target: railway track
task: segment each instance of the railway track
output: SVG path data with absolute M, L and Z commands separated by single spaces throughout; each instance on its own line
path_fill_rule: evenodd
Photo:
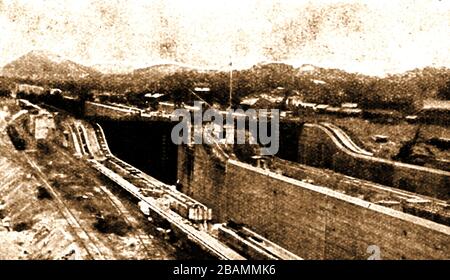
M 98 145 L 106 156 L 107 160 L 101 163 L 95 160 L 90 160 L 95 168 L 114 181 L 142 202 L 147 205 L 149 209 L 171 223 L 177 230 L 185 233 L 188 239 L 193 241 L 215 256 L 220 259 L 243 259 L 242 256 L 236 253 L 235 248 L 239 248 L 240 251 L 247 251 L 239 246 L 229 247 L 228 241 L 217 239 L 204 230 L 198 229 L 198 225 L 192 223 L 160 205 L 158 199 L 144 195 L 142 185 L 158 189 L 162 189 L 164 193 L 176 199 L 179 199 L 185 203 L 192 199 L 185 195 L 174 190 L 173 187 L 166 185 L 149 176 L 133 166 L 115 157 L 110 151 L 102 129 L 98 124 L 94 128 Z M 254 239 L 258 240 L 262 239 L 256 233 L 252 233 L 243 238 L 236 238 L 236 234 L 228 235 L 238 243 L 242 242 L 253 248 L 257 252 L 253 257 L 259 258 L 282 259 L 302 259 L 267 240 L 263 243 L 255 242 Z M 206 212 L 201 218 L 206 219 L 211 218 L 211 213 Z M 129 182 L 137 181 L 138 188 Z M 121 174 L 116 174 L 113 170 L 120 171 Z M 130 177 L 126 181 L 122 176 Z M 274 253 L 274 248 L 278 248 Z
M 107 199 L 114 208 L 121 216 L 125 221 L 128 226 L 137 231 L 134 235 L 135 239 L 138 240 L 144 249 L 147 256 L 152 257 L 151 252 L 148 247 L 151 242 L 152 237 L 143 231 L 137 221 L 128 211 L 119 199 L 110 192 L 104 185 L 99 188 L 104 195 L 103 197 Z M 70 125 L 69 124 L 69 129 L 72 135 L 76 152 L 82 156 L 87 156 L 91 158 L 95 158 L 95 152 L 91 145 L 94 143 L 90 143 L 87 132 L 85 128 L 81 122 L 77 121 Z M 62 151 L 61 152 L 68 161 L 71 161 L 71 156 L 66 153 Z M 57 111 L 62 112 L 59 109 L 49 105 L 45 106 L 53 111 Z
M 182 235 L 188 240 L 194 243 L 213 256 L 219 259 L 230 260 L 244 260 L 243 256 L 225 242 L 212 235 L 208 229 L 208 221 L 212 219 L 211 210 L 205 206 L 182 193 L 178 192 L 174 186 L 167 185 L 149 176 L 140 170 L 114 156 L 109 149 L 104 133 L 98 124 L 94 125 L 94 130 L 91 136 L 81 121 L 76 121 L 69 126 L 74 140 L 80 145 L 78 149 L 93 168 L 104 175 L 140 201 L 141 210 L 146 207 L 150 213 L 156 214 L 160 218 L 169 223 L 174 232 Z M 104 198 L 109 200 L 114 208 L 124 219 L 127 225 L 137 228 L 135 219 L 128 212 L 117 198 L 105 187 L 100 187 L 100 191 L 104 194 Z M 248 234 L 246 242 L 255 248 L 258 256 L 265 252 L 266 257 L 277 259 L 291 258 L 291 255 L 270 252 L 275 246 L 267 240 L 263 245 L 252 241 L 252 234 Z M 146 252 L 150 256 L 147 246 L 149 240 L 147 235 L 139 231 L 134 235 Z M 163 197 L 154 194 L 160 192 Z M 284 252 L 284 249 L 280 248 L 280 252 Z M 70 156 L 65 154 L 69 161 Z
M 373 156 L 373 153 L 370 152 L 363 149 L 354 143 L 353 141 L 342 129 L 335 125 L 330 123 L 325 122 L 319 123 L 326 128 L 340 141 L 343 146 L 355 153 L 368 156 Z
M 201 231 L 196 228 L 184 218 L 170 210 L 163 207 L 153 197 L 145 197 L 138 188 L 100 163 L 95 160 L 89 160 L 92 164 L 93 167 L 119 185 L 125 190 L 139 200 L 145 203 L 153 213 L 155 213 L 167 221 L 180 232 L 186 235 L 187 239 L 192 241 L 219 259 L 230 260 L 243 260 L 244 258 L 233 250 L 210 235 L 207 232 Z
M 144 249 L 147 256 L 152 258 L 151 250 L 149 250 L 148 246 L 151 242 L 152 237 L 148 234 L 143 231 L 137 221 L 129 212 L 118 198 L 113 194 L 104 186 L 100 186 L 99 190 L 100 189 L 104 196 L 121 216 L 123 218 L 127 225 L 137 232 L 133 234 L 136 240 L 138 240 Z M 94 151 L 91 146 L 92 143 L 88 142 L 88 138 L 86 130 L 82 123 L 75 123 L 74 126 L 77 136 L 76 136 L 80 141 L 80 145 L 82 148 L 84 155 L 91 158 L 95 158 Z M 63 153 L 66 158 L 70 161 L 70 155 Z
M 102 192 L 106 195 L 106 198 L 110 201 L 113 206 L 121 215 L 124 219 L 127 225 L 131 226 L 133 230 L 138 231 L 132 235 L 140 242 L 145 251 L 146 254 L 150 259 L 153 255 L 149 252 L 151 252 L 148 247 L 152 242 L 152 237 L 141 229 L 139 223 L 129 212 L 118 198 L 108 190 L 106 186 L 101 186 L 100 188 Z
M 150 210 L 169 222 L 173 226 L 186 235 L 188 239 L 199 245 L 213 255 L 220 259 L 244 259 L 243 257 L 216 239 L 206 232 L 199 230 L 192 224 L 180 216 L 169 209 L 165 209 L 157 200 L 151 197 L 144 196 L 139 188 L 129 182 L 113 171 L 94 159 L 90 159 L 93 167 L 115 182 L 132 195 L 147 205 Z M 126 173 L 130 173 L 137 179 L 148 186 L 165 189 L 171 191 L 170 187 L 148 176 L 140 170 L 125 162 L 115 157 L 111 152 L 106 142 L 103 131 L 98 124 L 94 127 L 97 140 L 99 145 L 105 154 L 108 162 L 112 163 Z
M 73 232 L 75 237 L 83 247 L 91 259 L 100 260 L 104 260 L 106 254 L 101 250 L 99 245 L 99 241 L 95 238 L 86 230 L 81 226 L 81 224 L 70 209 L 57 192 L 46 179 L 44 175 L 39 166 L 37 166 L 25 153 L 25 158 L 28 163 L 35 171 L 35 173 L 40 181 L 44 184 L 46 188 L 56 200 L 58 205 L 58 210 L 62 215 L 66 221 L 67 221 Z

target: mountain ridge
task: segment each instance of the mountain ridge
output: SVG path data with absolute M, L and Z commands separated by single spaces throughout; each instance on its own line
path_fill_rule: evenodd
M 48 78 L 52 77 L 61 78 L 83 78 L 87 76 L 112 75 L 132 75 L 148 73 L 154 73 L 159 71 L 163 74 L 172 74 L 178 71 L 193 71 L 209 73 L 229 72 L 229 70 L 218 69 L 199 67 L 173 61 L 161 62 L 148 66 L 135 68 L 129 65 L 122 70 L 112 70 L 120 65 L 119 63 L 105 64 L 97 64 L 89 66 L 84 65 L 65 58 L 60 55 L 44 50 L 32 50 L 0 68 L 0 75 L 9 77 L 32 78 Z M 268 67 L 275 65 L 279 65 L 283 67 L 290 67 L 295 70 L 296 75 L 329 72 L 377 78 L 382 78 L 392 76 L 420 76 L 422 72 L 429 74 L 434 71 L 438 73 L 450 71 L 450 68 L 444 67 L 428 67 L 411 69 L 402 73 L 388 74 L 385 76 L 378 76 L 368 75 L 357 72 L 350 72 L 336 68 L 327 68 L 318 66 L 308 63 L 297 66 L 289 62 L 264 61 L 256 63 L 250 67 L 239 69 L 232 69 L 237 72 Z
M 429 67 L 412 69 L 401 74 L 394 74 L 383 77 L 371 76 L 358 73 L 353 73 L 338 69 L 320 67 L 310 64 L 303 64 L 296 67 L 289 63 L 271 61 L 257 63 L 248 69 L 233 70 L 233 89 L 236 95 L 244 96 L 257 92 L 268 92 L 279 87 L 303 92 L 308 96 L 308 100 L 316 102 L 332 102 L 337 103 L 352 100 L 362 100 L 368 103 L 372 100 L 383 100 L 389 104 L 389 100 L 409 98 L 408 100 L 429 98 L 437 96 L 450 82 L 450 69 L 445 67 Z M 158 92 L 170 93 L 176 88 L 182 89 L 193 88 L 197 84 L 208 84 L 218 99 L 227 99 L 229 94 L 230 79 L 229 70 L 199 69 L 193 66 L 180 63 L 163 62 L 146 67 L 135 69 L 125 73 L 103 73 L 90 67 L 79 64 L 55 54 L 44 51 L 32 51 L 7 64 L 2 69 L 5 76 L 17 81 L 26 81 L 39 84 L 70 89 L 78 84 L 84 88 L 126 93 Z
M 40 80 L 45 79 L 49 80 L 82 79 L 91 76 L 99 76 L 100 72 L 92 68 L 75 62 L 53 53 L 41 50 L 33 50 L 8 63 L 1 68 L 1 75 L 8 77 L 25 79 Z

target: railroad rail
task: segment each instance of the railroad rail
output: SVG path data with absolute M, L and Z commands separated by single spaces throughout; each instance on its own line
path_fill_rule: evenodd
M 177 191 L 175 187 L 167 185 L 149 176 L 140 170 L 133 166 L 114 156 L 111 152 L 106 142 L 102 128 L 97 123 L 94 128 L 96 133 L 100 148 L 101 148 L 107 157 L 106 164 L 111 164 L 122 170 L 138 181 L 140 185 L 144 185 L 143 192 L 147 188 L 149 192 L 156 189 L 161 191 L 168 197 L 171 209 L 189 220 L 197 222 L 203 222 L 212 220 L 212 213 L 211 209 L 179 191 Z
M 175 227 L 176 232 L 180 232 L 190 240 L 194 242 L 211 254 L 219 259 L 234 260 L 245 259 L 245 258 L 203 230 L 197 229 L 196 222 L 201 222 L 205 223 L 212 219 L 211 209 L 183 194 L 175 190 L 172 186 L 168 186 L 154 179 L 150 180 L 144 173 L 131 165 L 117 158 L 111 153 L 104 137 L 104 133 L 99 125 L 96 125 L 95 130 L 100 148 L 105 152 L 106 158 L 103 163 L 93 158 L 91 153 L 88 161 L 92 167 L 114 182 L 133 196 L 139 200 L 141 205 L 144 204 L 151 211 L 170 223 L 172 227 Z M 144 195 L 148 193 L 145 188 L 140 188 L 130 182 L 109 168 L 105 166 L 105 162 L 115 165 L 127 172 L 131 173 L 134 177 L 147 185 L 160 190 L 166 195 L 165 199 L 161 202 L 156 198 Z M 77 131 L 80 135 L 81 146 L 85 147 L 86 152 L 93 152 L 88 148 L 89 144 L 86 140 L 86 130 L 81 128 L 82 124 L 78 124 Z M 169 200 L 169 208 L 165 204 Z
M 139 188 L 130 183 L 121 176 L 107 168 L 102 164 L 95 160 L 88 160 L 94 168 L 110 179 L 147 206 L 150 210 L 169 222 L 174 227 L 180 232 L 182 232 L 188 239 L 193 241 L 208 252 L 220 259 L 227 260 L 243 260 L 246 259 L 207 233 L 197 229 L 185 219 L 179 215 L 161 205 L 157 200 L 151 197 L 147 197 L 142 194 Z
M 202 229 L 198 230 L 198 222 L 204 221 L 204 225 L 203 229 L 208 229 L 206 222 L 211 220 L 211 209 L 205 210 L 204 206 L 183 193 L 175 190 L 174 186 L 169 186 L 149 176 L 145 173 L 112 155 L 106 142 L 102 128 L 97 124 L 95 128 L 99 144 L 108 156 L 107 164 L 111 164 L 116 166 L 126 174 L 131 174 L 131 177 L 142 183 L 146 184 L 147 188 L 140 188 L 130 183 L 118 174 L 116 174 L 101 163 L 90 160 L 100 172 L 112 179 L 139 200 L 139 204 L 144 213 L 155 212 L 176 227 L 178 231 L 181 230 L 189 239 L 193 240 L 202 247 L 215 255 L 221 259 L 230 259 L 223 255 L 219 255 L 214 248 L 226 246 L 229 250 L 240 252 L 239 254 L 256 259 L 266 259 L 277 260 L 281 259 L 296 260 L 301 260 L 301 258 L 285 249 L 266 239 L 247 228 L 236 229 L 223 224 L 218 225 L 217 238 Z M 168 206 L 158 198 L 165 194 L 170 197 Z M 202 208 L 204 211 L 197 211 Z M 154 211 L 155 207 L 159 211 Z M 150 192 L 150 196 L 146 195 Z
M 267 240 L 261 243 L 262 237 L 255 233 L 248 231 L 244 237 L 233 229 L 227 228 L 228 234 L 239 238 L 221 240 L 218 232 L 210 231 L 212 218 L 212 213 L 211 209 L 181 192 L 173 186 L 167 185 L 151 177 L 140 170 L 116 157 L 110 152 L 103 130 L 99 125 L 95 123 L 93 131 L 86 129 L 82 121 L 76 121 L 69 126 L 76 149 L 76 153 L 81 155 L 96 170 L 115 183 L 138 200 L 140 208 L 147 208 L 148 212 L 167 222 L 175 233 L 183 236 L 213 256 L 226 260 L 244 260 L 247 256 L 259 259 L 301 259 L 286 250 Z M 121 214 L 125 216 L 124 211 L 118 207 L 107 190 L 103 190 Z M 244 244 L 244 247 L 230 246 L 230 240 L 233 240 L 232 244 Z M 223 233 L 225 225 L 219 225 Z M 125 217 L 128 224 L 131 224 L 130 220 Z M 142 243 L 145 249 L 145 244 L 140 237 Z
M 343 130 L 337 126 L 333 124 L 325 122 L 319 123 L 326 128 L 331 132 L 332 132 L 337 139 L 348 149 L 355 153 L 356 153 L 369 156 L 373 156 L 373 153 L 370 152 L 363 149 L 354 143 L 352 139 Z
M 303 260 L 300 257 L 290 252 L 253 231 L 243 226 L 238 225 L 231 223 L 219 225 L 218 232 L 219 239 L 235 250 L 245 252 L 245 255 L 252 259 L 271 260 Z
M 24 154 L 25 157 L 29 165 L 34 169 L 37 176 L 41 182 L 43 182 L 46 188 L 52 195 L 58 203 L 58 209 L 71 228 L 75 234 L 74 238 L 75 237 L 80 243 L 86 251 L 89 256 L 93 259 L 98 259 L 102 260 L 105 259 L 105 254 L 100 248 L 96 239 L 83 228 L 80 223 L 75 217 L 73 213 L 60 197 L 56 190 L 49 184 L 41 170 L 28 156 L 29 155 Z

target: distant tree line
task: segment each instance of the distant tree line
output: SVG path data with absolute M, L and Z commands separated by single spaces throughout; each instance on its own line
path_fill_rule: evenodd
M 376 108 L 395 109 L 408 112 L 415 110 L 422 100 L 429 98 L 450 100 L 450 71 L 446 69 L 427 68 L 411 71 L 401 75 L 391 75 L 382 78 L 350 73 L 335 69 L 325 69 L 319 68 L 310 72 L 302 72 L 289 65 L 278 63 L 263 65 L 257 65 L 252 68 L 233 72 L 233 98 L 232 103 L 236 106 L 247 96 L 260 93 L 269 93 L 279 87 L 284 88 L 286 96 L 295 91 L 299 93 L 305 102 L 322 103 L 336 106 L 346 102 L 358 103 L 362 108 Z M 229 90 L 229 73 L 225 72 L 212 71 L 202 72 L 184 69 L 163 75 L 136 72 L 125 74 L 104 75 L 99 77 L 89 77 L 77 80 L 52 81 L 46 80 L 24 80 L 17 79 L 13 82 L 26 82 L 59 89 L 73 93 L 83 99 L 90 99 L 92 90 L 113 92 L 133 103 L 139 103 L 145 93 L 162 93 L 166 95 L 166 99 L 176 103 L 187 102 L 197 99 L 190 91 L 198 84 L 207 84 L 210 88 L 210 92 L 200 94 L 208 103 L 217 104 L 224 107 L 228 106 Z M 0 86 L 6 83 L 0 79 Z

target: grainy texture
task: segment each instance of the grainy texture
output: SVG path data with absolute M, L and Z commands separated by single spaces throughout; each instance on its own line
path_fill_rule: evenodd
M 88 65 L 94 65 L 102 71 L 125 71 L 131 68 L 144 67 L 156 62 L 171 60 L 199 66 L 220 68 L 227 67 L 231 56 L 236 66 L 247 66 L 257 61 L 287 60 L 299 65 L 308 63 L 370 74 L 382 74 L 403 71 L 432 64 L 438 66 L 449 65 L 448 1 L 431 0 L 411 1 L 293 1 L 289 0 L 273 1 L 239 1 L 165 1 L 161 0 L 132 2 L 119 0 L 115 1 L 15 1 L 5 0 L 0 2 L 0 29 L 2 36 L 0 43 L 0 66 L 33 49 L 43 49 L 60 54 L 72 60 Z
M 79 234 L 64 239 L 64 220 L 59 233 L 49 236 L 50 246 L 35 246 L 35 250 L 86 242 L 97 247 L 79 251 L 77 258 L 86 258 L 91 253 L 106 258 L 183 258 L 185 251 L 174 252 L 175 248 L 187 246 L 187 256 L 202 258 L 203 252 L 219 258 L 257 257 L 238 245 L 235 253 L 218 243 L 218 229 L 226 227 L 251 243 L 255 252 L 270 251 L 271 244 L 242 231 L 242 224 L 304 258 L 311 259 L 348 259 L 381 258 L 371 250 L 381 249 L 382 258 L 395 259 L 449 258 L 450 184 L 450 52 L 450 1 L 442 0 L 317 0 L 146 0 L 0 0 L 0 151 L 4 149 L 11 155 L 0 160 L 0 175 L 9 180 L 6 187 L 0 184 L 0 229 L 4 228 L 0 254 L 9 258 L 66 258 L 65 252 L 43 255 L 22 251 L 11 245 L 40 225 L 42 211 L 53 212 L 48 223 L 57 227 L 62 216 Z M 257 127 L 248 128 L 230 125 L 228 115 L 235 121 L 244 115 L 228 109 L 256 109 Z M 26 174 L 13 174 L 13 162 L 20 159 L 34 178 L 30 187 L 14 184 Z M 183 121 L 192 120 L 182 134 L 185 142 L 192 136 L 196 143 L 177 144 L 181 109 Z M 37 203 L 41 205 L 30 219 L 10 220 Z M 206 143 L 224 124 L 220 117 L 226 115 L 227 119 L 225 138 Z M 105 183 L 92 167 L 123 188 L 102 188 Z M 247 140 L 256 139 L 258 143 L 227 143 L 241 133 Z M 221 111 L 208 121 L 206 108 Z M 215 132 L 202 131 L 202 138 L 195 129 L 210 127 L 210 120 Z M 157 240 L 146 233 L 150 228 L 166 241 Z M 270 129 L 265 129 L 266 109 L 270 109 Z M 131 197 L 117 195 L 121 191 L 133 195 L 139 202 L 139 208 Z M 146 251 L 136 245 L 154 244 L 154 250 Z M 195 246 L 185 241 L 180 232 L 186 233 Z M 59 205 L 59 214 L 53 211 L 52 204 Z M 284 259 L 286 254 L 274 255 L 275 259 Z M 135 244 L 130 233 L 142 241 Z
M 227 161 L 225 173 L 221 172 L 211 164 L 211 159 L 201 146 L 195 146 L 193 160 L 193 169 L 190 181 L 183 181 L 187 193 L 220 213 L 216 218 L 223 222 L 231 219 L 245 224 L 257 232 L 302 257 L 308 259 L 367 259 L 370 255 L 366 249 L 372 244 L 380 247 L 383 259 L 448 259 L 450 255 L 450 233 L 448 227 L 395 211 L 395 215 L 391 214 L 394 210 L 379 207 L 361 200 L 346 196 L 322 187 L 305 187 L 298 181 L 276 175 L 268 176 L 269 172 L 233 161 Z M 185 158 L 182 162 L 186 164 L 186 150 L 179 148 L 179 157 Z M 186 169 L 180 166 L 178 175 L 187 179 Z
M 432 169 L 416 166 L 409 166 L 396 162 L 368 156 L 363 156 L 352 153 L 338 146 L 337 141 L 322 128 L 314 125 L 310 125 L 304 127 L 299 138 L 299 145 L 298 156 L 299 162 L 314 166 L 330 169 L 354 177 L 372 181 L 386 185 L 395 187 L 446 200 L 450 198 L 450 173 L 442 170 Z

